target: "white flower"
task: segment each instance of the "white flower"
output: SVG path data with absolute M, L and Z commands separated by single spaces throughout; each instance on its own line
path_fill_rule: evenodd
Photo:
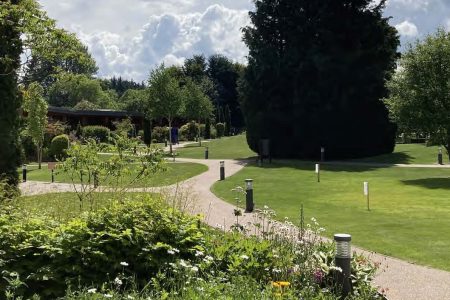
M 128 294 L 127 299 L 134 299 L 134 297 L 130 295 L 129 296 Z
M 167 253 L 173 255 L 175 254 L 175 251 L 171 250 L 167 250 Z
M 205 255 L 204 254 L 204 253 L 200 251 L 196 250 L 195 256 L 197 257 Z
M 122 280 L 117 277 L 114 279 L 114 283 L 119 286 L 122 285 Z
M 194 266 L 191 267 L 192 271 L 197 272 L 198 271 L 198 267 Z
M 110 294 L 104 294 L 103 296 L 106 298 L 111 298 L 114 296 Z
M 126 262 L 120 262 L 120 265 L 124 266 L 128 266 L 130 265 Z
M 213 259 L 213 257 L 208 255 L 206 256 L 205 256 L 204 260 L 208 261 L 212 261 Z
M 184 260 L 180 260 L 180 265 L 183 267 L 188 267 L 188 266 Z
M 240 257 L 245 260 L 249 259 L 250 258 L 246 255 L 241 255 Z
M 266 205 L 264 205 L 264 209 L 266 210 L 270 208 Z
M 273 269 L 273 272 L 276 273 L 281 273 L 281 269 Z
M 96 293 L 97 289 L 95 288 L 90 288 L 92 289 L 88 289 L 87 292 L 90 293 Z

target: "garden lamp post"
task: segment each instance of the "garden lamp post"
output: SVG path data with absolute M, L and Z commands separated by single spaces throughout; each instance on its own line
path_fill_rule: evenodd
M 320 164 L 316 164 L 315 167 L 315 171 L 317 175 L 317 182 L 320 182 Z
M 324 162 L 325 160 L 325 148 L 323 147 L 321 147 L 321 162 Z
M 23 164 L 22 169 L 22 176 L 23 182 L 26 182 L 27 180 L 27 165 L 25 164 Z
M 247 179 L 245 180 L 246 192 L 246 212 L 252 212 L 254 208 L 253 193 L 253 179 Z
M 351 271 L 351 235 L 347 234 L 335 234 L 334 239 L 336 246 L 335 265 L 343 271 L 337 271 L 336 277 L 336 281 L 338 285 L 342 288 L 342 297 L 345 298 L 351 290 L 351 283 L 350 279 Z
M 364 182 L 363 186 L 363 190 L 365 197 L 366 195 L 367 206 L 367 210 L 370 211 L 369 198 L 369 184 L 368 182 Z
M 209 157 L 209 147 L 205 147 L 205 159 L 208 159 Z
M 221 181 L 225 180 L 225 163 L 224 161 L 220 161 L 220 179 Z

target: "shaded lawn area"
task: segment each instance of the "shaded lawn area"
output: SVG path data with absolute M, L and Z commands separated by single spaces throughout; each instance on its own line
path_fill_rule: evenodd
M 261 167 L 250 165 L 224 182 L 217 182 L 212 189 L 215 194 L 234 205 L 235 194 L 230 190 L 238 185 L 243 186 L 246 178 L 254 178 L 254 196 L 256 208 L 261 208 L 266 205 L 275 210 L 279 219 L 287 217 L 298 224 L 300 208 L 303 203 L 306 220 L 315 217 L 326 230 L 326 235 L 331 238 L 334 233 L 342 232 L 351 234 L 353 243 L 366 249 L 425 265 L 450 271 L 450 169 L 414 168 L 373 168 L 358 166 L 322 166 L 321 180 L 318 184 L 313 163 L 294 161 L 276 161 L 272 165 Z M 363 188 L 363 181 L 368 181 L 370 185 L 370 203 L 371 211 L 367 211 Z
M 184 148 L 180 148 L 175 151 L 179 157 L 188 158 L 200 159 L 204 159 L 205 155 L 205 147 L 208 147 L 209 151 L 209 159 L 239 159 L 251 157 L 258 155 L 249 148 L 247 143 L 245 134 L 240 135 L 229 137 L 223 137 L 219 139 L 212 140 L 208 142 L 202 141 L 202 145 L 200 148 L 198 142 L 186 145 Z
M 18 207 L 24 209 L 32 215 L 35 214 L 43 214 L 59 221 L 64 221 L 78 216 L 82 213 L 87 212 L 91 210 L 90 204 L 89 200 L 85 200 L 80 211 L 80 202 L 75 192 L 74 193 L 65 192 L 67 193 L 51 193 L 47 194 L 21 197 L 15 200 L 12 204 Z M 95 193 L 93 196 L 94 201 L 93 202 L 92 210 L 96 210 L 109 207 L 119 201 L 147 201 L 151 197 L 158 197 L 158 195 L 146 193 L 127 193 L 123 199 L 117 199 L 116 194 L 106 192 L 104 193 Z
M 167 170 L 159 172 L 137 182 L 129 187 L 150 187 L 170 185 L 191 178 L 208 170 L 208 167 L 204 165 L 195 163 L 166 163 Z M 46 165 L 43 165 L 40 171 L 37 166 L 28 166 L 27 180 L 36 181 L 51 182 L 51 172 Z M 55 171 L 55 182 L 60 183 L 72 183 L 70 175 L 57 169 Z M 130 175 L 125 175 L 123 182 L 129 182 L 134 178 L 133 173 Z M 74 182 L 79 182 L 79 179 Z M 19 172 L 23 172 L 20 169 Z
M 428 147 L 424 144 L 396 144 L 396 146 L 393 153 L 377 156 L 352 160 L 354 161 L 365 162 L 369 162 L 389 164 L 437 164 L 438 146 L 430 146 Z M 444 164 L 449 163 L 445 148 L 443 148 L 443 160 Z

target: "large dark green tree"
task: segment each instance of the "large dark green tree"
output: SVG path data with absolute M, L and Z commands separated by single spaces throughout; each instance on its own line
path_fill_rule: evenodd
M 381 100 L 388 93 L 384 82 L 390 78 L 395 68 L 399 40 L 397 32 L 382 15 L 385 1 L 376 6 L 369 0 L 323 0 L 319 1 L 301 0 L 255 0 L 256 12 L 249 12 L 252 24 L 244 29 L 244 40 L 249 48 L 249 62 L 240 89 L 247 126 L 247 139 L 251 148 L 257 151 L 259 139 L 270 138 L 274 157 L 319 158 L 321 146 L 325 147 L 327 158 L 342 158 L 359 157 L 391 152 L 394 147 L 396 127 L 388 120 L 388 111 Z
M 10 1 L 1 1 L 0 4 L 0 179 L 5 180 L 8 185 L 13 187 L 18 185 L 18 179 L 17 168 L 19 164 L 18 130 L 19 128 L 19 110 L 21 103 L 21 98 L 17 84 L 18 77 L 17 72 L 20 66 L 20 56 L 22 52 L 22 43 L 20 37 L 21 34 L 19 2 L 18 0 L 12 0 Z M 0 199 L 10 196 L 4 194 L 6 191 L 0 191 Z

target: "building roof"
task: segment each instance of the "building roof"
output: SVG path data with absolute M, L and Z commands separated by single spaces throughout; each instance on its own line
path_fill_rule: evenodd
M 107 109 L 87 110 L 77 110 L 70 108 L 59 107 L 49 106 L 47 111 L 50 113 L 62 114 L 72 116 L 97 116 L 120 117 L 144 117 L 144 113 L 134 112 L 120 111 Z

